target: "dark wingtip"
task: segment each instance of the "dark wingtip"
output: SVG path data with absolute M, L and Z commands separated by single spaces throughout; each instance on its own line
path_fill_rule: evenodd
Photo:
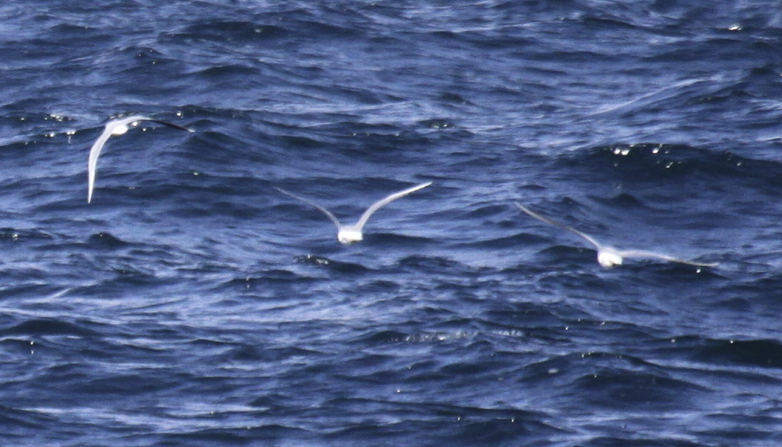
M 174 128 L 192 133 L 196 131 L 187 127 L 172 123 L 166 121 L 158 120 L 154 119 L 156 120 L 149 120 L 151 121 L 168 126 Z

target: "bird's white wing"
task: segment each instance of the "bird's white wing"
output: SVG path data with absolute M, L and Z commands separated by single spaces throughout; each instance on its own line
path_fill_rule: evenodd
M 93 145 L 90 152 L 88 162 L 88 202 L 90 204 L 95 182 L 97 161 L 101 151 L 104 145 L 111 135 L 111 129 L 107 126 Z
M 599 250 L 603 248 L 602 244 L 592 237 L 582 232 L 564 224 L 553 220 L 549 218 L 536 213 L 525 207 L 518 202 L 515 202 L 518 207 L 524 212 L 534 218 L 549 224 L 563 229 L 573 233 L 579 236 L 587 241 L 594 246 Z
M 393 201 L 409 194 L 429 186 L 433 183 L 431 182 L 427 182 L 392 194 L 379 201 L 376 202 L 369 207 L 362 215 L 355 225 L 356 228 L 360 231 L 374 212 Z
M 316 208 L 325 214 L 336 226 L 338 230 L 341 229 L 342 226 L 336 217 L 330 212 L 325 208 L 309 200 L 289 192 L 280 188 L 275 187 L 275 189 L 284 194 L 294 198 L 310 205 Z
M 659 259 L 671 262 L 679 263 L 693 266 L 706 267 L 715 267 L 719 265 L 718 263 L 702 263 L 675 258 L 667 255 L 643 250 L 617 250 L 617 252 L 620 256 L 628 258 L 634 258 Z

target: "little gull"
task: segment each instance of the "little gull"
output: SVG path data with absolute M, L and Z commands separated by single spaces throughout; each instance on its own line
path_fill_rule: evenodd
M 594 238 L 587 234 L 561 223 L 536 213 L 525 207 L 519 203 L 515 202 L 520 209 L 531 217 L 573 233 L 584 239 L 595 247 L 597 251 L 597 260 L 600 265 L 606 268 L 614 267 L 623 263 L 624 258 L 634 258 L 659 259 L 672 262 L 701 267 L 715 267 L 719 263 L 702 263 L 678 259 L 664 254 L 641 250 L 621 250 L 601 244 Z
M 380 208 L 395 200 L 426 187 L 430 186 L 433 182 L 427 182 L 392 194 L 374 203 L 365 211 L 355 225 L 342 225 L 336 217 L 329 211 L 323 207 L 309 200 L 279 188 L 274 188 L 282 193 L 306 203 L 316 208 L 325 214 L 336 226 L 338 231 L 337 238 L 340 243 L 345 244 L 349 244 L 363 240 L 362 229 L 372 214 Z
M 98 158 L 104 145 L 111 136 L 117 136 L 125 134 L 131 126 L 135 126 L 141 121 L 148 121 L 191 132 L 194 132 L 191 129 L 167 122 L 144 116 L 134 115 L 110 121 L 106 125 L 103 132 L 95 142 L 92 147 L 89 155 L 88 166 L 88 203 L 91 203 L 91 199 L 93 192 L 96 174 L 96 169 Z

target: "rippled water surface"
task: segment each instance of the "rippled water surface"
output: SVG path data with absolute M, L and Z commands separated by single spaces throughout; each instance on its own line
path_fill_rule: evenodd
M 23 0 L 0 5 L 0 151 L 0 252 L 0 437 L 5 445 L 199 446 L 204 445 L 772 446 L 782 445 L 782 181 L 782 14 L 770 2 L 600 1 L 172 1 L 148 0 L 100 2 Z M 586 241 L 521 213 L 514 200 L 619 247 L 645 249 L 721 265 L 709 268 L 631 259 L 619 268 L 602 269 Z M 361 244 L 340 246 L 335 227 L 321 212 L 274 189 L 283 188 L 322 204 L 348 224 L 373 202 L 392 192 L 432 180 L 433 185 L 383 207 L 369 220 Z M 87 205 L 87 153 L 108 119 L 139 113 L 194 129 L 193 134 L 146 123 L 108 141 L 101 157 L 93 202 Z

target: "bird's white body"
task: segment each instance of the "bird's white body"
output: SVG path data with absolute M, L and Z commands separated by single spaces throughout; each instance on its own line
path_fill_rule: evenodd
M 519 203 L 515 202 L 520 209 L 531 217 L 566 230 L 579 236 L 594 246 L 597 251 L 597 261 L 602 267 L 609 268 L 623 264 L 624 258 L 646 258 L 659 259 L 667 261 L 700 267 L 715 267 L 719 263 L 702 263 L 678 259 L 664 254 L 641 250 L 621 250 L 599 243 L 596 239 L 589 235 L 566 225 L 536 213 L 530 210 Z
M 129 130 L 129 126 L 126 124 L 120 124 L 115 126 L 113 130 L 111 132 L 111 136 L 119 136 L 124 134 Z
M 127 133 L 131 126 L 135 126 L 141 121 L 150 121 L 190 132 L 194 132 L 191 129 L 145 116 L 135 115 L 110 121 L 105 126 L 104 130 L 92 146 L 89 156 L 88 163 L 88 203 L 91 203 L 91 198 L 93 193 L 96 175 L 97 161 L 102 150 L 105 144 L 111 136 L 119 136 Z
M 363 234 L 361 229 L 356 228 L 353 226 L 344 226 L 338 230 L 337 238 L 339 242 L 346 245 L 349 244 L 362 241 L 363 239 Z
M 414 192 L 429 186 L 433 182 L 428 182 L 398 192 L 390 195 L 372 204 L 362 215 L 355 225 L 342 225 L 336 217 L 329 211 L 325 208 L 309 200 L 279 188 L 275 188 L 282 193 L 306 203 L 318 209 L 322 212 L 334 223 L 337 228 L 337 238 L 340 243 L 346 245 L 361 241 L 363 240 L 363 228 L 372 214 L 380 208 L 395 200 Z
M 603 250 L 597 250 L 597 258 L 598 262 L 602 267 L 609 268 L 619 265 L 623 264 L 623 258 L 617 251 L 610 247 L 603 247 Z

